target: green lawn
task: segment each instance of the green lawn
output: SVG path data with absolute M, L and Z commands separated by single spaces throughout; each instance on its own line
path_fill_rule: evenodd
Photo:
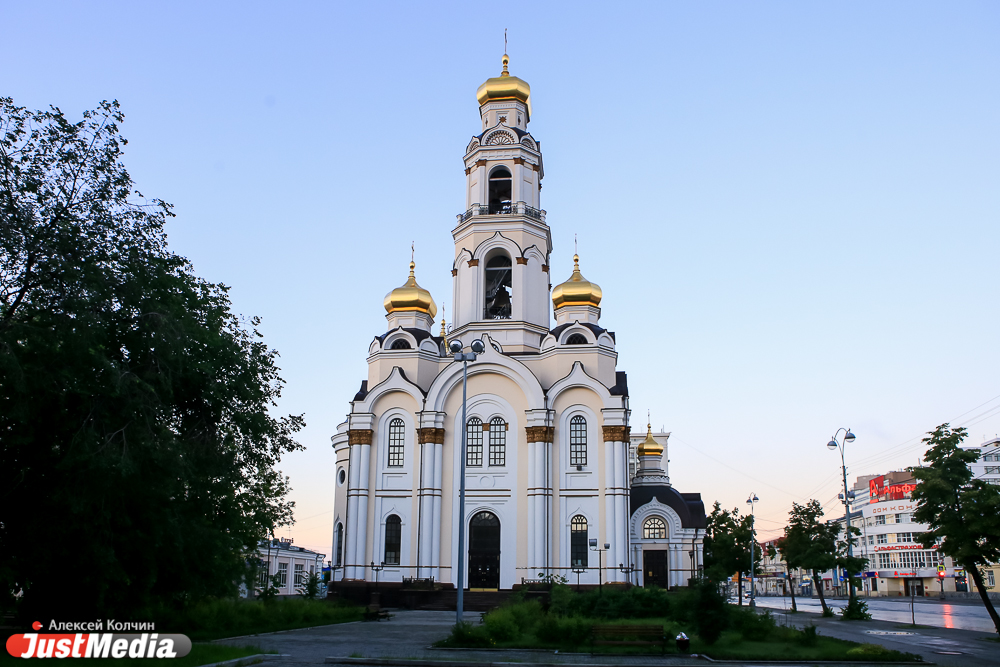
M 163 611 L 158 615 L 157 629 L 166 632 L 184 633 L 194 641 L 201 641 L 356 621 L 361 620 L 363 608 L 353 605 L 323 600 L 308 600 L 300 598 L 286 598 L 266 602 L 255 600 L 218 600 L 202 603 L 187 609 L 178 611 Z
M 697 592 L 670 593 L 632 590 L 597 596 L 554 591 L 548 609 L 537 602 L 513 599 L 502 607 L 486 614 L 482 625 L 464 624 L 455 628 L 450 636 L 436 645 L 444 647 L 483 648 L 528 648 L 604 654 L 660 654 L 659 646 L 626 647 L 591 645 L 591 628 L 595 625 L 660 625 L 669 639 L 664 652 L 678 654 L 674 638 L 681 631 L 691 638 L 690 653 L 703 654 L 715 659 L 752 660 L 918 661 L 920 656 L 886 649 L 878 645 L 856 643 L 819 635 L 814 627 L 804 630 L 776 625 L 774 617 L 718 603 L 713 606 L 700 603 Z M 708 634 L 709 642 L 698 635 L 698 629 L 725 629 L 715 638 Z M 631 639 L 625 635 L 614 639 Z

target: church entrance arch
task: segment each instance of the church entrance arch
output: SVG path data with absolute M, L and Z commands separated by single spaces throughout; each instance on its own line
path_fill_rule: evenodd
M 482 511 L 475 514 L 470 521 L 469 528 L 469 589 L 479 589 L 494 590 L 499 589 L 500 575 L 500 546 L 501 528 L 499 520 L 492 512 Z

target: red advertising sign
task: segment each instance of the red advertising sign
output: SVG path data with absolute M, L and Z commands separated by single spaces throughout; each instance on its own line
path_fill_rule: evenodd
M 893 484 L 886 487 L 884 476 L 879 476 L 869 481 L 869 503 L 908 499 L 911 493 L 917 487 L 914 483 Z

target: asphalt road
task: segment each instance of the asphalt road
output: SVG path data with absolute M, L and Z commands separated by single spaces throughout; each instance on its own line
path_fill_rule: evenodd
M 958 629 L 994 633 L 995 629 L 987 611 L 980 601 L 957 602 L 951 600 L 921 599 L 914 599 L 912 618 L 909 598 L 866 598 L 873 619 L 908 624 L 915 618 L 915 624 L 937 628 Z M 756 600 L 757 607 L 785 610 L 791 608 L 790 597 L 761 597 Z M 799 611 L 821 613 L 820 600 L 808 598 L 795 598 Z M 846 605 L 846 600 L 828 600 L 828 605 L 839 615 L 840 609 Z

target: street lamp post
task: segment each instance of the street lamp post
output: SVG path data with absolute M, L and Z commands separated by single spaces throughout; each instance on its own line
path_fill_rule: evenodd
M 598 547 L 598 543 L 596 538 L 590 538 L 589 543 L 590 549 L 599 553 L 599 595 L 602 595 L 602 574 L 603 566 L 602 561 L 604 552 L 610 549 L 610 543 L 604 543 L 603 549 Z
M 755 493 L 752 493 L 746 502 L 751 506 L 751 564 L 750 573 L 751 583 L 750 600 L 749 605 L 750 609 L 755 609 L 755 522 L 754 514 L 755 504 L 759 499 Z
M 636 569 L 635 565 L 630 563 L 627 565 L 620 563 L 619 566 L 619 570 L 626 576 L 626 580 L 631 584 L 631 575 Z
M 844 450 L 846 444 L 853 443 L 856 437 L 849 428 L 840 428 L 826 445 L 831 450 L 839 449 L 842 457 L 842 470 L 844 490 L 843 499 L 845 510 L 845 531 L 847 542 L 847 553 L 849 558 L 853 558 L 853 540 L 851 534 L 850 509 L 850 496 L 847 483 L 846 466 Z M 848 569 L 847 574 L 849 593 L 849 598 L 853 599 L 855 595 L 853 579 Z M 838 442 L 837 437 L 840 435 L 841 431 L 845 431 L 842 440 Z
M 457 623 L 461 623 L 463 619 L 464 594 L 465 538 L 465 494 L 467 422 L 467 376 L 468 362 L 476 360 L 478 354 L 484 352 L 485 346 L 481 340 L 474 340 L 471 344 L 472 353 L 464 353 L 461 341 L 456 339 L 449 344 L 449 349 L 454 356 L 454 360 L 463 363 L 463 391 L 461 437 L 460 466 L 459 517 L 458 566 L 457 589 Z

